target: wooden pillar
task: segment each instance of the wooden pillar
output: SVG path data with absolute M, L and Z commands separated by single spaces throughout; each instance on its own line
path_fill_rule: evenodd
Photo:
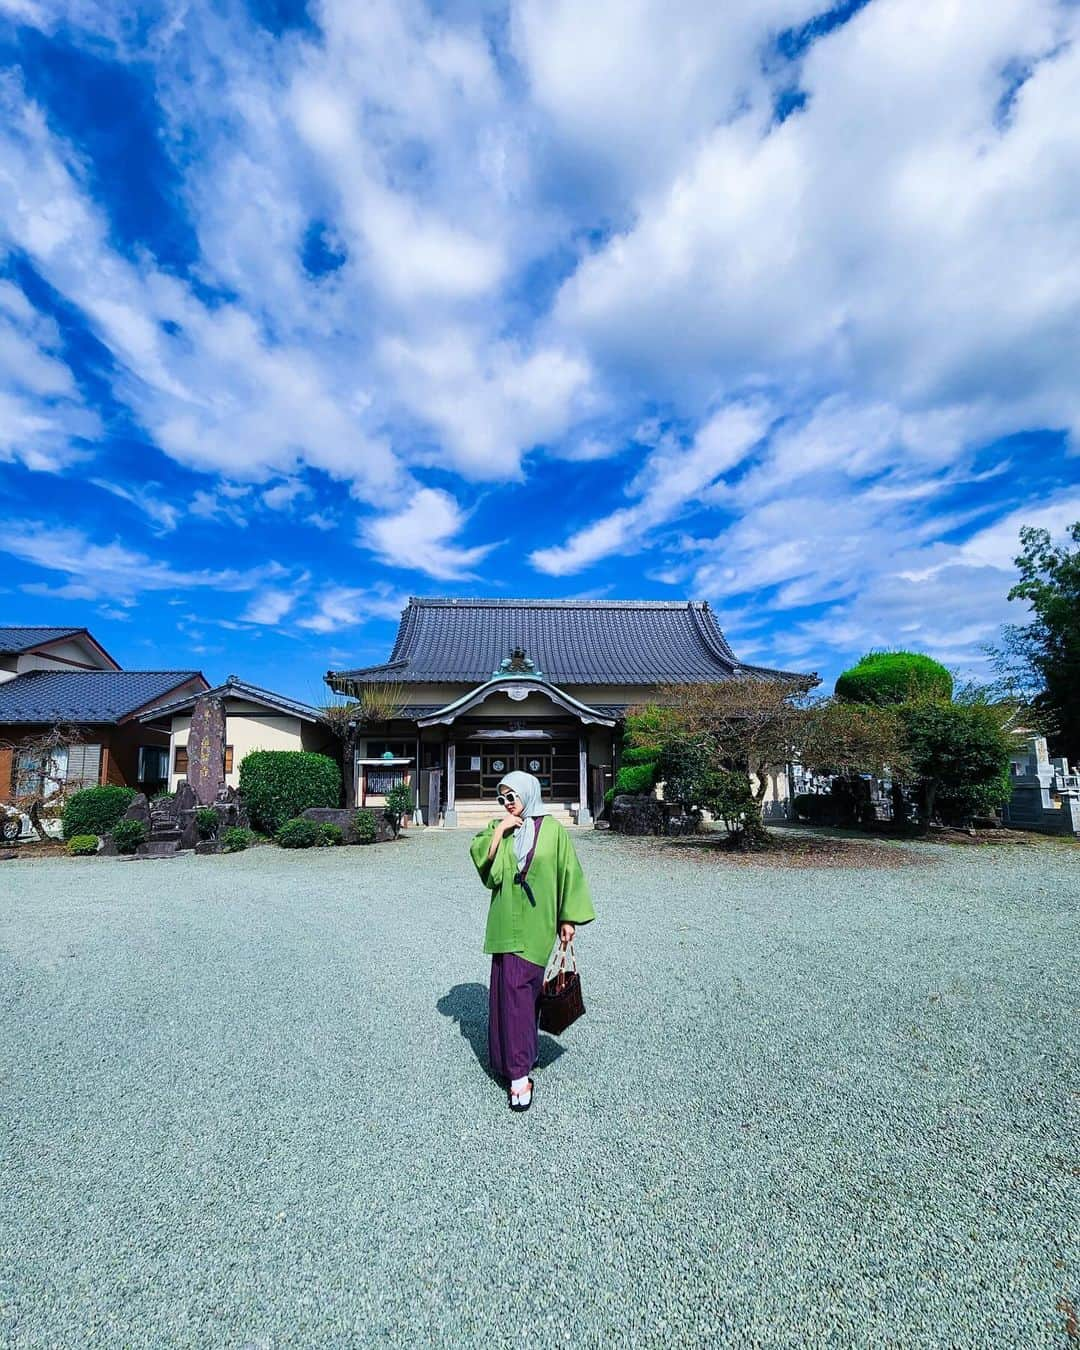
M 583 732 L 579 737 L 579 807 L 577 815 L 577 824 L 582 825 L 592 825 L 592 819 L 589 807 L 588 790 L 588 744 L 587 737 Z
M 446 806 L 444 814 L 444 825 L 453 828 L 457 826 L 456 799 L 456 745 L 451 739 L 447 745 L 447 769 Z

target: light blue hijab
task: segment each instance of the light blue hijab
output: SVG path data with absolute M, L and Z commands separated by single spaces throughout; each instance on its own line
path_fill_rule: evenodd
M 524 863 L 535 841 L 537 826 L 537 818 L 547 812 L 543 803 L 541 785 L 536 777 L 522 771 L 511 771 L 500 779 L 499 787 L 509 787 L 523 803 L 522 825 L 513 831 L 513 846 L 519 869 Z

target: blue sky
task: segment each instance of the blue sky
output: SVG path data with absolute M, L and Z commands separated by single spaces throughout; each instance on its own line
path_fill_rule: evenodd
M 1057 0 L 847 0 L 833 7 L 796 0 L 512 0 L 95 4 L 82 0 L 0 0 L 0 622 L 85 624 L 127 667 L 200 667 L 214 681 L 232 672 L 300 697 L 318 698 L 323 671 L 384 659 L 409 593 L 709 600 L 744 659 L 834 675 L 868 647 L 902 645 L 929 651 L 964 673 L 987 674 L 982 647 L 1020 613 L 1006 602 L 1021 523 L 1061 530 L 1080 515 L 1080 9 Z

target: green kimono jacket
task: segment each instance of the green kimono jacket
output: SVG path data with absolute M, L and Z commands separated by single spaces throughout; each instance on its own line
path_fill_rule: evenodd
M 552 950 L 560 921 L 584 924 L 596 918 L 591 895 L 566 827 L 552 817 L 540 817 L 533 856 L 526 876 L 527 888 L 514 880 L 519 870 L 511 832 L 503 836 L 493 860 L 487 856 L 496 823 L 496 819 L 474 837 L 469 851 L 482 881 L 492 893 L 483 950 L 489 954 L 512 952 L 537 965 L 545 967 Z

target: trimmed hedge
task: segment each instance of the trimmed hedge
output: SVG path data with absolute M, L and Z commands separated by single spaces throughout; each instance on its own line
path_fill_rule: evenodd
M 625 765 L 619 768 L 614 787 L 615 794 L 646 794 L 652 791 L 656 783 L 657 767 L 655 762 Z
M 374 812 L 367 808 L 361 808 L 355 812 L 354 821 L 357 837 L 360 844 L 370 844 L 376 842 L 377 828 Z
M 656 763 L 662 753 L 658 748 L 630 746 L 624 749 L 622 753 L 622 764 L 628 766 L 634 766 Z
M 247 754 L 239 766 L 239 789 L 254 827 L 264 833 L 273 834 L 309 807 L 334 808 L 339 806 L 341 791 L 341 772 L 335 761 L 327 756 L 301 751 L 259 751 Z
M 953 678 L 945 666 L 925 654 L 900 650 L 867 653 L 853 666 L 839 676 L 835 685 L 836 696 L 843 701 L 884 706 L 925 698 L 949 701 L 953 692 Z
M 122 819 L 116 823 L 111 832 L 112 839 L 119 853 L 134 853 L 140 844 L 144 843 L 148 836 L 148 831 L 144 821 L 137 819 Z
M 340 846 L 343 842 L 343 832 L 340 826 L 332 822 L 323 822 L 318 824 L 319 837 L 317 846 L 324 847 Z
M 287 820 L 276 832 L 275 839 L 280 847 L 298 849 L 314 847 L 321 842 L 320 826 L 314 821 L 301 817 Z
M 70 855 L 77 856 L 90 856 L 98 853 L 99 841 L 98 835 L 93 834 L 81 834 L 73 837 L 68 841 L 67 848 Z
M 133 788 L 107 785 L 86 788 L 74 793 L 65 804 L 62 819 L 63 836 L 65 840 L 81 835 L 95 834 L 101 836 L 108 834 L 124 815 L 128 807 L 137 794 Z

